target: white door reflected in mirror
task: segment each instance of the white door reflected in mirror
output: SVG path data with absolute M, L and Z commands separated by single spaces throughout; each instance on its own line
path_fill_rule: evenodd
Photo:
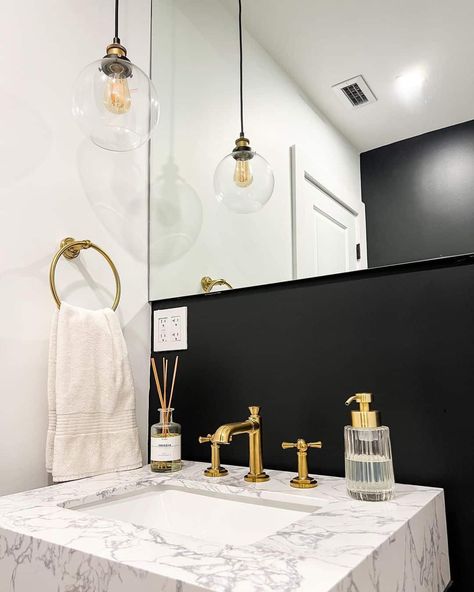
M 360 248 L 360 265 L 358 265 L 357 253 L 360 235 L 366 235 L 359 227 L 365 228 L 365 208 L 361 201 L 352 206 L 327 190 L 315 179 L 316 171 L 311 168 L 311 160 L 294 145 L 291 150 L 292 199 L 293 215 L 293 278 L 297 279 L 353 271 L 363 266 L 366 259 L 366 245 L 364 240 Z M 362 260 L 362 250 L 365 256 Z M 358 206 L 359 212 L 354 207 Z

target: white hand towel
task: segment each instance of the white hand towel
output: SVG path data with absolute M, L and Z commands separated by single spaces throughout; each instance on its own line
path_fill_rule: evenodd
M 46 468 L 52 475 L 55 482 L 66 481 L 116 471 L 133 469 L 143 466 L 136 422 L 134 387 L 125 341 L 116 314 L 110 309 L 90 311 L 62 303 L 53 320 L 50 341 L 48 387 L 49 420 L 46 453 Z

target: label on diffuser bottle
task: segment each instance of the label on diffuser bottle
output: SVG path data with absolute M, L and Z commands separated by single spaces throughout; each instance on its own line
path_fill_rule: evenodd
M 175 436 L 159 437 L 151 437 L 151 461 L 173 461 L 181 459 L 181 435 L 173 435 Z

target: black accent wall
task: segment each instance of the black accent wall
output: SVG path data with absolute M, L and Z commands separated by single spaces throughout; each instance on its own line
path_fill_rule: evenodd
M 372 391 L 385 424 L 391 427 L 395 471 L 398 482 L 445 487 L 452 572 L 456 592 L 472 589 L 471 561 L 474 554 L 474 462 L 473 413 L 474 381 L 474 255 L 370 270 L 153 303 L 153 309 L 187 305 L 189 350 L 180 353 L 180 367 L 175 394 L 176 420 L 183 424 L 183 459 L 209 461 L 209 445 L 198 445 L 197 438 L 215 430 L 221 423 L 247 418 L 249 404 L 262 404 L 265 467 L 295 470 L 295 454 L 281 449 L 280 442 L 301 437 L 324 442 L 323 448 L 312 452 L 309 459 L 311 472 L 344 476 L 343 426 L 348 423 L 347 396 L 358 391 Z M 248 461 L 246 438 L 236 437 L 230 446 L 222 448 L 222 463 L 245 465 Z M 150 423 L 157 421 L 157 396 L 153 386 L 150 395 Z
M 474 252 L 474 120 L 398 142 L 361 154 L 361 174 L 362 198 L 366 205 L 368 260 L 370 267 L 387 265 L 466 253 Z

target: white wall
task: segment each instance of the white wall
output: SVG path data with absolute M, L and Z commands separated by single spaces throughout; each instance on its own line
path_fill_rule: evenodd
M 162 111 L 160 132 L 152 146 L 151 173 L 151 190 L 150 295 L 152 299 L 199 293 L 201 276 L 224 277 L 236 287 L 267 283 L 291 279 L 292 267 L 289 147 L 294 144 L 313 158 L 321 175 L 318 182 L 359 211 L 361 205 L 358 151 L 306 100 L 301 91 L 247 31 L 244 38 L 246 131 L 254 148 L 270 162 L 275 174 L 275 191 L 270 201 L 258 214 L 237 216 L 215 201 L 213 186 L 214 171 L 219 161 L 232 150 L 234 141 L 239 132 L 238 95 L 238 43 L 236 14 L 230 14 L 218 0 L 153 0 L 152 75 L 160 93 Z M 165 166 L 171 156 L 178 169 L 178 181 L 164 181 Z
M 110 253 L 121 274 L 123 294 L 119 312 L 129 349 L 135 379 L 142 448 L 146 450 L 149 337 L 149 308 L 147 302 L 147 148 L 127 154 L 109 153 L 99 149 L 83 138 L 71 116 L 72 85 L 77 75 L 86 64 L 102 56 L 113 35 L 113 1 L 24 0 L 20 2 L 2 2 L 0 31 L 3 47 L 0 89 L 0 457 L 0 494 L 46 485 L 44 451 L 47 420 L 46 385 L 49 324 L 54 305 L 49 291 L 48 267 L 61 239 L 67 236 L 91 239 Z M 91 251 L 82 253 L 79 266 L 63 260 L 58 266 L 57 283 L 62 296 L 72 303 L 87 306 L 110 306 L 113 299 L 114 282 L 98 255 Z M 121 0 L 121 37 L 135 63 L 149 70 L 149 52 L 150 0 Z

